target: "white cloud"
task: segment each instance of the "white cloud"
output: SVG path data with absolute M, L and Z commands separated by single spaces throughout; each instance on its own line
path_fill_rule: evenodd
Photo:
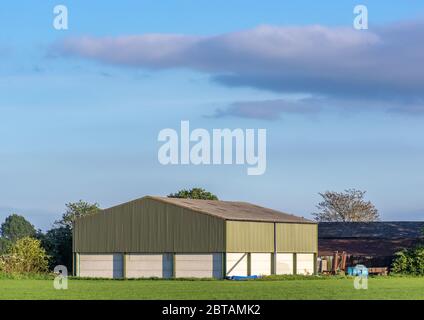
M 336 27 L 332 28 L 318 25 L 294 27 L 260 26 L 250 30 L 229 33 L 213 36 L 199 36 L 168 34 L 150 34 L 103 38 L 89 37 L 69 38 L 55 44 L 52 50 L 57 54 L 92 59 L 100 62 L 121 66 L 156 69 L 175 68 L 188 68 L 210 74 L 213 80 L 227 86 L 245 86 L 285 93 L 308 93 L 316 96 L 349 99 L 366 99 L 380 101 L 395 101 L 415 106 L 420 111 L 424 96 L 424 23 L 417 21 L 389 25 L 362 31 L 344 27 Z

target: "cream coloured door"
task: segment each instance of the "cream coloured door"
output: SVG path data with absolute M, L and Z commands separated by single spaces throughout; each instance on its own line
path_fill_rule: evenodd
M 79 256 L 79 276 L 82 277 L 114 278 L 122 278 L 123 274 L 123 263 L 122 254 L 83 254 L 82 252 Z
M 195 254 L 178 254 L 178 252 L 175 256 L 175 277 L 185 277 L 208 278 L 222 278 L 223 269 L 222 262 L 222 253 Z
M 168 278 L 172 277 L 173 267 L 173 258 L 172 254 L 140 254 L 132 253 L 126 255 L 126 278 L 146 278 L 153 277 L 164 278 Z

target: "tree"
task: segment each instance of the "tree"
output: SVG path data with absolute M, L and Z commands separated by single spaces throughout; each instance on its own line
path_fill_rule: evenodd
M 67 209 L 60 220 L 55 221 L 55 227 L 68 227 L 72 230 L 73 223 L 76 219 L 84 216 L 93 214 L 99 210 L 99 207 L 97 203 L 91 204 L 85 201 L 79 200 L 78 202 L 72 203 L 67 203 L 66 206 Z
M 50 229 L 47 233 L 40 238 L 42 241 L 42 245 L 50 256 L 50 268 L 53 268 L 57 265 L 65 265 L 70 270 L 72 267 L 72 234 L 73 222 L 78 218 L 96 213 L 100 209 L 97 203 L 93 204 L 80 200 L 78 202 L 66 204 L 66 211 L 60 220 L 55 221 L 54 228 Z
M 48 231 L 42 238 L 41 242 L 43 247 L 46 251 L 50 258 L 49 263 L 50 269 L 52 269 L 58 265 L 65 265 L 70 271 L 72 268 L 72 232 L 71 227 L 67 226 L 63 227 L 54 228 Z
M 17 241 L 19 239 L 26 237 L 34 237 L 36 233 L 35 227 L 22 216 L 15 214 L 11 214 L 13 215 L 8 216 L 2 224 L 0 228 L 1 234 L 3 238 L 13 242 Z
M 18 239 L 10 248 L 6 255 L 3 255 L 0 260 L 0 271 L 14 273 L 42 273 L 48 271 L 48 257 L 45 251 L 41 246 L 41 241 L 30 237 L 23 237 L 25 238 Z
M 379 220 L 379 216 L 378 211 L 372 203 L 363 199 L 366 192 L 354 189 L 349 189 L 341 193 L 329 191 L 323 193 L 319 193 L 324 200 L 317 205 L 319 212 L 313 213 L 316 221 L 322 221 L 329 222 L 333 221 L 340 222 L 369 222 Z
M 189 190 L 184 189 L 180 190 L 176 193 L 167 195 L 170 198 L 186 198 L 193 199 L 214 200 L 218 200 L 218 197 L 202 188 L 193 188 Z
M 0 255 L 5 254 L 9 249 L 12 244 L 13 243 L 9 240 L 5 238 L 1 237 L 0 240 Z

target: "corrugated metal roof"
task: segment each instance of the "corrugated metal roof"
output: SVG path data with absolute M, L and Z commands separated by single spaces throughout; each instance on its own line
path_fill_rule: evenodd
M 396 222 L 320 222 L 318 227 L 319 229 L 319 238 L 331 238 L 335 239 L 352 238 L 367 238 L 390 239 L 403 239 L 407 238 L 412 239 L 423 237 L 422 229 L 424 231 L 424 222 L 402 221 Z
M 310 223 L 315 224 L 315 222 L 301 217 L 248 203 L 244 202 L 223 201 L 213 200 L 199 200 L 195 199 L 173 198 L 154 196 L 148 196 L 144 198 L 148 198 L 186 208 L 193 211 L 214 216 L 225 220 L 246 221 L 273 222 L 296 223 Z

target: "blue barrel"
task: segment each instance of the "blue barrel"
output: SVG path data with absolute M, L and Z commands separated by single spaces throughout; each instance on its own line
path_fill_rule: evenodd
M 368 269 L 363 265 L 357 265 L 354 267 L 348 267 L 348 274 L 352 276 L 368 276 Z

